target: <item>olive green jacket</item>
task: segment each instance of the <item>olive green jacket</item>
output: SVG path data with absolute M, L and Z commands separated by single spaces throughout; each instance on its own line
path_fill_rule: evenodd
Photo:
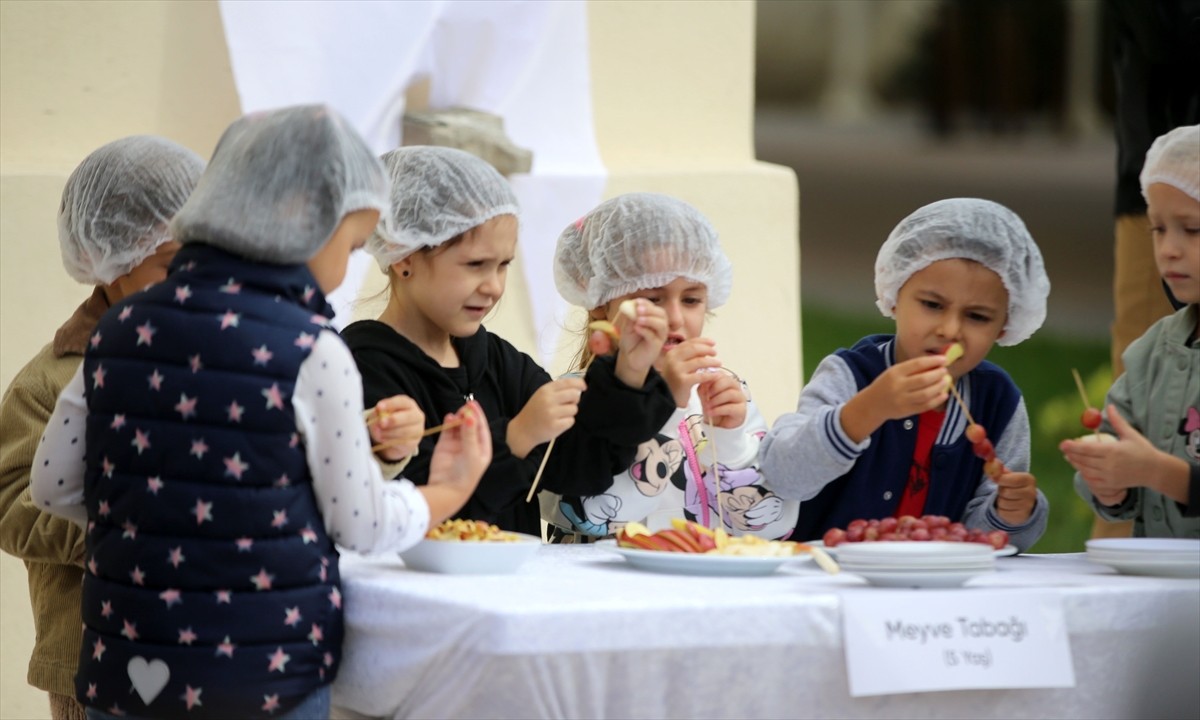
M 1196 326 L 1200 306 L 1192 304 L 1157 322 L 1127 348 L 1123 355 L 1126 370 L 1114 383 L 1107 396 L 1107 404 L 1113 404 L 1121 415 L 1158 449 L 1186 460 L 1193 466 L 1200 464 L 1200 436 L 1187 425 L 1189 411 L 1200 414 L 1200 341 L 1190 339 Z M 1076 490 L 1102 518 L 1113 520 L 1134 520 L 1133 536 L 1140 537 L 1200 538 L 1200 520 L 1196 510 L 1145 487 L 1133 488 L 1120 505 L 1109 507 L 1095 501 L 1078 472 L 1075 477 Z M 1101 430 L 1116 434 L 1106 420 Z
M 29 684 L 46 691 L 74 697 L 74 679 L 82 640 L 81 589 L 85 531 L 70 521 L 40 512 L 32 503 L 30 492 L 30 472 L 36 448 L 62 388 L 66 386 L 76 372 L 91 333 L 108 304 L 99 287 L 57 332 L 55 338 L 21 369 L 5 391 L 0 410 L 0 549 L 24 561 L 26 566 L 36 637 L 27 677 Z

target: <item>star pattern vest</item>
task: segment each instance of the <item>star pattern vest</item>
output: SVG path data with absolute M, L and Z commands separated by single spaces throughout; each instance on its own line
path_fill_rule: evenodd
M 110 713 L 157 717 L 278 717 L 335 677 L 343 631 L 337 555 L 318 510 L 291 400 L 299 369 L 331 312 L 307 267 L 253 264 L 206 245 L 189 245 L 177 254 L 167 281 L 115 304 L 99 323 L 83 363 L 87 405 L 85 499 L 88 515 L 82 613 L 85 627 L 76 686 L 81 703 Z

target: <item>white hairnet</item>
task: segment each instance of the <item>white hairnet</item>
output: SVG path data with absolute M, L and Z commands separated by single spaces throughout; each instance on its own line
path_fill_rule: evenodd
M 310 104 L 251 114 L 238 119 L 224 132 L 195 191 L 173 221 L 174 236 L 183 243 L 204 242 L 251 260 L 276 264 L 299 264 L 308 260 L 326 243 L 346 214 L 363 209 L 377 209 L 386 224 L 388 216 L 387 182 L 380 163 L 352 127 L 331 108 Z
M 391 183 L 392 229 L 381 228 L 368 240 L 366 249 L 384 269 L 422 248 L 435 247 L 498 216 L 520 214 L 514 192 L 506 179 L 488 163 L 475 155 L 454 148 L 431 146 L 409 146 L 392 150 L 381 157 Z
M 1000 277 L 1008 294 L 1007 320 L 1003 336 L 996 343 L 1006 346 L 1016 345 L 1031 336 L 1044 322 L 1050 285 L 1039 249 L 1020 218 L 1008 208 L 991 201 L 969 198 L 957 198 L 934 202 L 918 209 L 900 222 L 881 247 L 875 265 L 875 283 L 878 306 L 884 316 L 892 317 L 899 291 L 912 275 L 935 262 L 948 259 L 973 260 L 992 270 Z
M 128 137 L 108 143 L 89 154 L 71 174 L 64 187 L 58 217 L 58 233 L 64 267 L 75 280 L 88 284 L 109 284 L 129 272 L 171 239 L 168 224 L 191 193 L 204 169 L 204 162 L 197 154 L 167 139 L 155 136 L 142 135 Z
M 639 192 L 621 195 L 604 202 L 562 232 L 557 242 L 554 269 L 556 287 L 568 302 L 590 309 L 600 306 L 615 298 L 640 290 L 661 287 L 681 277 L 704 284 L 708 291 L 708 308 L 717 308 L 728 300 L 732 283 L 732 266 L 720 246 L 716 230 L 698 210 L 681 200 L 665 195 Z
M 1139 177 L 1143 197 L 1145 197 L 1147 187 L 1154 183 L 1164 183 L 1177 188 L 1193 199 L 1200 201 L 1200 124 L 1176 128 L 1157 138 L 1147 152 L 1143 168 Z

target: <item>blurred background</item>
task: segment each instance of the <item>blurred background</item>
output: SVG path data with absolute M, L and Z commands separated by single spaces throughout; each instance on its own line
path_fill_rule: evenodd
M 1076 367 L 1086 380 L 1093 405 L 1099 406 L 1111 379 L 1108 332 L 1112 320 L 1113 220 L 1116 150 L 1112 124 L 1111 19 L 1099 0 L 891 0 L 884 2 L 845 0 L 757 0 L 755 144 L 758 159 L 794 168 L 800 189 L 802 334 L 805 380 L 823 356 L 871 332 L 892 332 L 893 326 L 874 306 L 873 267 L 877 249 L 898 221 L 923 204 L 951 196 L 983 197 L 1006 205 L 1023 218 L 1042 251 L 1052 284 L 1047 321 L 1034 338 L 1014 348 L 995 348 L 990 358 L 1009 371 L 1026 396 L 1034 435 L 1033 471 L 1051 503 L 1050 527 L 1034 552 L 1079 552 L 1091 531 L 1092 513 L 1073 493 L 1071 470 L 1055 447 L 1062 438 L 1079 434 L 1082 403 L 1070 371 Z

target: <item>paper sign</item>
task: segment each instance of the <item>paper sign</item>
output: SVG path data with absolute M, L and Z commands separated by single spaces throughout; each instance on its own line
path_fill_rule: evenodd
M 927 591 L 878 591 L 847 593 L 842 596 L 843 636 L 850 693 L 853 697 L 905 693 L 971 689 L 1073 687 L 1075 683 L 1072 659 L 1060 595 L 1047 593 L 965 590 Z

